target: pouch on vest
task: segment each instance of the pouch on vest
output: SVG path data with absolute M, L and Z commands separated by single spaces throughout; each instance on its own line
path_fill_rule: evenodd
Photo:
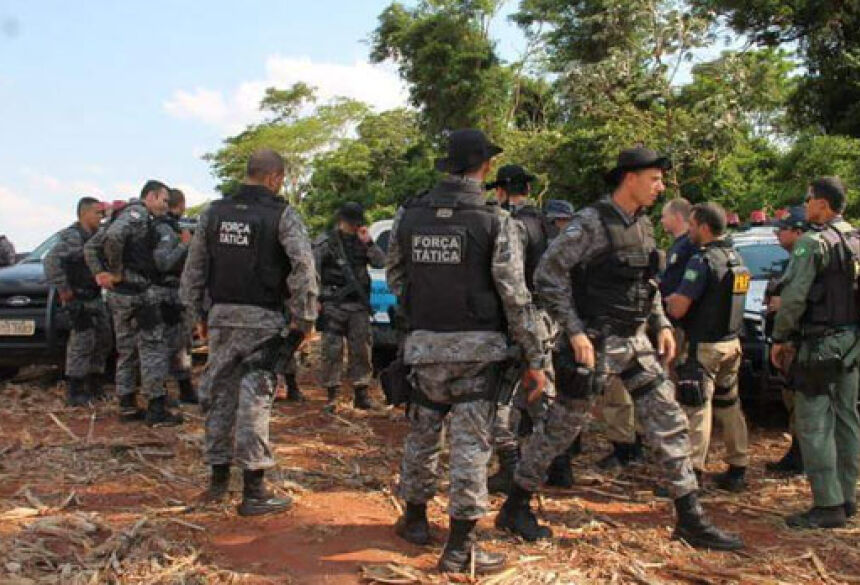
M 802 377 L 810 382 L 825 385 L 847 369 L 845 362 L 846 355 L 840 342 L 841 336 L 837 334 L 804 339 L 799 348 L 795 364 L 802 374 Z
M 184 309 L 182 304 L 171 301 L 162 301 L 160 304 L 161 315 L 164 323 L 171 326 L 181 322 Z
M 689 359 L 676 367 L 677 382 L 676 383 L 676 394 L 678 402 L 683 406 L 692 407 L 699 407 L 704 406 L 707 400 L 706 389 L 706 384 L 708 376 L 706 371 L 696 359 Z

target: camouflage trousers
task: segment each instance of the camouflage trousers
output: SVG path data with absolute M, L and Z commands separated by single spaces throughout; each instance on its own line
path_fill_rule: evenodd
M 412 426 L 405 440 L 399 489 L 400 497 L 408 503 L 424 504 L 434 497 L 438 489 L 440 457 L 443 448 L 446 418 L 450 437 L 450 474 L 449 513 L 452 518 L 467 520 L 480 518 L 488 512 L 487 467 L 491 454 L 491 429 L 495 407 L 492 401 L 484 399 L 450 402 L 460 396 L 489 391 L 490 378 L 485 370 L 488 364 L 471 362 L 412 366 L 412 381 L 430 401 L 450 405 L 447 409 L 441 410 L 411 403 L 407 414 Z
M 604 356 L 597 356 L 598 364 L 604 361 L 607 374 L 620 380 L 633 397 L 635 416 L 641 423 L 646 441 L 658 456 L 671 497 L 676 499 L 696 490 L 698 486 L 690 459 L 691 449 L 686 416 L 675 398 L 675 387 L 666 377 L 650 341 L 643 333 L 629 338 L 610 336 L 602 349 Z M 572 399 L 562 395 L 550 405 L 545 417 L 534 421 L 534 433 L 523 443 L 521 459 L 515 473 L 515 482 L 527 491 L 537 491 L 553 458 L 562 453 L 587 424 L 596 397 L 585 399 Z
M 555 396 L 554 377 L 552 368 L 545 370 L 547 382 L 543 394 L 546 399 L 538 401 L 531 405 L 527 404 L 526 397 L 519 386 L 510 405 L 497 405 L 496 412 L 492 429 L 493 447 L 496 452 L 519 450 L 520 436 L 520 426 L 524 416 L 528 417 L 532 420 L 539 420 L 544 418 L 550 402 Z
M 92 325 L 84 329 L 72 328 L 68 340 L 66 350 L 65 373 L 69 378 L 81 378 L 91 374 L 103 374 L 106 362 L 113 349 L 113 332 L 107 307 L 102 298 L 98 298 L 82 302 L 85 309 L 92 320 Z
M 168 363 L 168 376 L 178 381 L 191 379 L 191 352 L 193 324 L 187 316 L 188 312 L 183 309 L 180 313 L 177 308 L 182 307 L 177 288 L 162 287 L 154 288 L 157 296 L 163 304 L 173 308 L 164 313 L 164 334 Z M 176 313 L 170 316 L 166 313 L 176 311 Z
M 142 328 L 138 321 L 138 312 L 142 307 L 157 304 L 158 300 L 153 293 L 148 291 L 134 295 L 109 292 L 107 299 L 113 319 L 117 353 L 116 376 L 116 390 L 119 397 L 135 393 L 138 367 L 140 372 L 142 391 L 146 398 L 150 399 L 165 395 L 165 381 L 168 369 L 167 354 L 165 347 L 164 328 L 163 322 Z
M 273 467 L 275 463 L 269 442 L 269 424 L 276 385 L 275 374 L 247 364 L 259 359 L 261 346 L 274 335 L 278 333 L 277 329 L 220 327 L 209 326 L 209 358 L 198 389 L 201 406 L 205 415 L 205 460 L 208 465 L 232 464 L 246 470 L 259 470 Z
M 346 339 L 348 365 L 346 378 L 354 386 L 368 386 L 372 378 L 372 336 L 369 312 L 363 306 L 357 309 L 347 308 L 328 303 L 323 306 L 323 315 L 325 326 L 322 334 L 320 376 L 320 383 L 324 388 L 339 387 L 342 380 L 344 353 L 344 339 Z

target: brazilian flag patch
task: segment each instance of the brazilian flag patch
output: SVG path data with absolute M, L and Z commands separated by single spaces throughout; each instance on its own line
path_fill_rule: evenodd
M 692 282 L 696 281 L 698 277 L 698 272 L 692 269 L 688 269 L 687 271 L 686 269 L 684 276 L 684 280 L 686 280 Z
M 805 247 L 799 246 L 794 250 L 794 255 L 799 257 L 805 255 L 806 251 Z

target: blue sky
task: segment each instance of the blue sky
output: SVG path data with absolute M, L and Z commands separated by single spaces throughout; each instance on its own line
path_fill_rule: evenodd
M 135 195 L 147 177 L 157 178 L 184 189 L 194 203 L 212 197 L 214 181 L 200 155 L 217 147 L 220 141 L 254 119 L 257 103 L 264 87 L 304 80 L 318 86 L 323 97 L 346 94 L 385 108 L 405 103 L 405 91 L 392 68 L 367 65 L 367 40 L 388 0 L 317 0 L 313 2 L 269 0 L 186 2 L 172 1 L 128 2 L 101 0 L 78 2 L 41 0 L 37 2 L 9 1 L 0 4 L 0 191 L 0 233 L 6 233 L 22 252 L 73 220 L 76 198 L 89 193 L 107 200 Z M 516 30 L 500 18 L 494 27 L 503 53 L 513 57 L 522 41 Z

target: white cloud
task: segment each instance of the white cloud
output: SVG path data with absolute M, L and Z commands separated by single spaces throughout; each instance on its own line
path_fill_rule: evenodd
M 50 235 L 74 221 L 74 208 L 69 205 L 54 205 L 36 202 L 34 198 L 24 196 L 8 187 L 0 185 L 0 217 L 4 218 L 2 229 L 5 234 L 15 246 L 18 252 L 29 251 L 44 240 Z
M 191 185 L 184 183 L 178 183 L 175 187 L 181 190 L 184 194 L 186 198 L 186 205 L 189 207 L 217 198 L 214 193 L 201 190 Z
M 390 67 L 358 61 L 351 65 L 313 62 L 310 58 L 274 55 L 267 58 L 265 66 L 266 74 L 264 79 L 244 81 L 231 91 L 224 91 L 198 87 L 192 90 L 177 90 L 172 97 L 164 102 L 164 107 L 168 114 L 181 119 L 196 119 L 227 133 L 235 133 L 249 124 L 260 120 L 259 103 L 267 87 L 286 88 L 300 81 L 317 88 L 317 94 L 320 101 L 324 102 L 336 97 L 349 97 L 369 104 L 378 110 L 385 110 L 406 105 L 408 94 L 406 88 L 397 75 Z

